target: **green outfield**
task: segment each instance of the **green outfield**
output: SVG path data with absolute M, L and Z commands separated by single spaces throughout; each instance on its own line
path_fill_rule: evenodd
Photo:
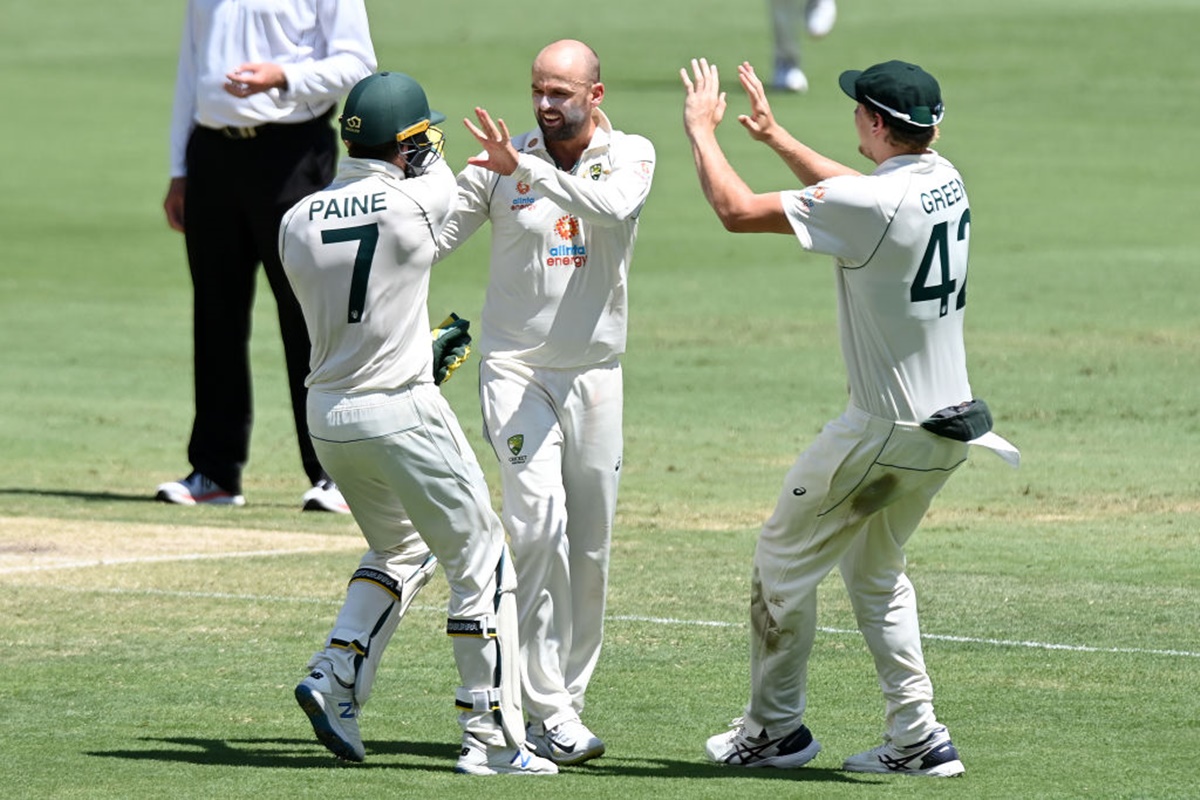
M 160 207 L 167 183 L 167 136 L 183 2 L 0 2 L 0 94 L 6 106 L 0 190 L 0 795 L 24 798 L 434 797 L 723 798 L 777 797 L 1180 798 L 1200 796 L 1200 390 L 1199 166 L 1196 157 L 1199 3 L 1195 0 L 925 0 L 839 3 L 839 22 L 827 40 L 803 42 L 812 90 L 805 96 L 771 95 L 778 118 L 817 149 L 859 168 L 850 102 L 835 86 L 838 72 L 893 58 L 918 62 L 940 78 L 948 110 L 938 148 L 960 168 L 971 196 L 972 255 L 967 333 L 972 384 L 1025 458 L 1017 472 L 982 450 L 952 479 L 908 549 L 940 718 L 950 726 L 968 773 L 956 782 L 840 773 L 842 758 L 876 744 L 884 726 L 875 674 L 836 575 L 823 586 L 821 627 L 811 667 L 808 722 L 825 750 L 805 769 L 736 771 L 706 763 L 702 743 L 737 715 L 746 697 L 749 564 L 756 534 L 794 457 L 846 403 L 830 265 L 787 238 L 726 234 L 702 198 L 681 123 L 679 68 L 698 55 L 720 65 L 731 103 L 721 137 L 734 164 L 757 190 L 793 187 L 791 175 L 732 118 L 747 108 L 734 69 L 744 59 L 770 71 L 766 0 L 511 4 L 451 0 L 429 6 L 367 0 L 381 67 L 414 74 L 448 118 L 448 161 L 457 169 L 476 148 L 458 121 L 481 104 L 519 131 L 531 126 L 528 64 L 541 45 L 565 35 L 585 39 L 599 51 L 613 124 L 654 140 L 659 163 L 632 270 L 623 485 L 614 543 L 606 643 L 585 718 L 609 744 L 606 757 L 540 782 L 456 777 L 455 671 L 444 625 L 445 582 L 439 573 L 394 639 L 362 723 L 367 763 L 340 769 L 314 739 L 291 691 L 328 630 L 362 546 L 352 520 L 297 511 L 305 483 L 294 444 L 271 294 L 262 282 L 254 338 L 256 417 L 243 509 L 173 507 L 151 501 L 155 484 L 183 476 L 191 412 L 191 295 L 181 237 L 168 229 Z M 429 314 L 478 318 L 486 275 L 486 236 L 480 236 L 434 272 Z M 493 459 L 480 438 L 473 359 L 445 388 L 496 490 Z

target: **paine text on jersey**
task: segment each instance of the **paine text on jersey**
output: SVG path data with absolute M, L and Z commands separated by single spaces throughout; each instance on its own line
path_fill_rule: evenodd
M 308 206 L 308 220 L 321 219 L 345 218 L 362 214 L 378 213 L 387 209 L 385 192 L 376 192 L 371 194 L 340 197 L 335 196 L 315 197 L 311 200 Z

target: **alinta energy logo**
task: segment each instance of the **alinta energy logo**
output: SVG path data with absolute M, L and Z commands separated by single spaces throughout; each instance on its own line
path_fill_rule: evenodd
M 524 434 L 515 434 L 507 438 L 506 444 L 513 457 L 509 457 L 510 464 L 523 464 L 527 462 L 528 456 L 521 453 L 524 443 Z
M 565 244 L 551 246 L 545 263 L 547 267 L 560 266 L 569 266 L 577 269 L 585 266 L 587 262 L 587 251 L 586 246 L 575 244 L 573 240 L 580 235 L 580 227 L 578 219 L 571 215 L 566 215 L 555 221 L 554 230 L 560 238 L 569 242 Z
M 510 210 L 516 212 L 522 211 L 528 209 L 537 201 L 538 197 L 529 195 L 532 188 L 530 184 L 518 181 L 516 185 L 518 196 L 513 198 L 511 202 Z

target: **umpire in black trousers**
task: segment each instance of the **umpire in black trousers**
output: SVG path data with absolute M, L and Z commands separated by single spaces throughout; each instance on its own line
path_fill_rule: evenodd
M 187 453 L 193 471 L 184 478 L 159 485 L 156 498 L 171 503 L 243 505 L 242 472 L 248 460 L 253 411 L 249 345 L 258 267 L 261 263 L 276 301 L 301 460 L 310 488 L 302 495 L 302 509 L 349 512 L 342 496 L 321 467 L 307 432 L 305 380 L 309 370 L 310 342 L 302 314 L 278 256 L 278 229 L 283 214 L 300 199 L 330 184 L 335 172 L 339 144 L 331 120 L 341 96 L 377 66 L 362 0 L 293 0 L 260 7 L 228 0 L 191 0 L 188 4 L 179 61 L 171 135 L 172 177 L 164 206 L 170 226 L 183 232 L 194 293 L 194 352 L 195 416 Z

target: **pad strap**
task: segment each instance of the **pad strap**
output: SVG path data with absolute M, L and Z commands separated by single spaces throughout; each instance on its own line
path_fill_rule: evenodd
M 397 600 L 401 599 L 402 593 L 402 587 L 400 583 L 384 571 L 368 567 L 359 567 L 351 577 L 350 582 L 361 581 L 373 584 L 392 595 Z
M 501 701 L 501 690 L 497 687 L 475 690 L 471 690 L 464 687 L 457 687 L 455 696 L 456 707 L 463 711 L 482 712 L 489 712 L 499 710 Z
M 448 618 L 446 632 L 450 636 L 464 636 L 473 637 L 496 638 L 497 634 L 497 618 L 493 615 L 484 615 L 474 618 Z

